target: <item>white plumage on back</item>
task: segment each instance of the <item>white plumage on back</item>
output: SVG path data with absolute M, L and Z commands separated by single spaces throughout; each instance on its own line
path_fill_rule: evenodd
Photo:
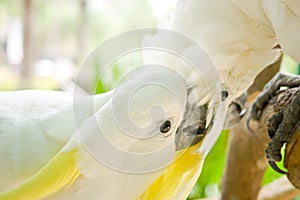
M 197 42 L 206 50 L 208 54 L 215 63 L 220 73 L 220 75 L 225 87 L 229 92 L 229 97 L 233 98 L 238 96 L 250 86 L 255 77 L 263 68 L 276 61 L 281 53 L 279 49 L 273 49 L 277 44 L 276 36 L 271 24 L 265 14 L 261 1 L 257 0 L 248 1 L 216 0 L 205 1 L 201 0 L 184 0 L 179 1 L 174 13 L 173 19 L 169 22 L 171 29 L 181 32 Z
M 10 187 L 20 183 L 32 175 L 49 161 L 65 144 L 74 134 L 74 125 L 72 115 L 72 94 L 68 93 L 51 91 L 43 91 L 33 90 L 31 91 L 5 92 L 0 92 L 0 159 L 4 162 L 0 166 L 0 175 L 1 173 L 0 186 L 1 190 L 9 189 Z
M 70 140 L 75 134 L 80 123 L 79 121 L 75 122 L 73 103 L 73 94 L 68 92 L 52 91 L 30 90 L 23 90 L 14 92 L 0 92 L 0 159 L 5 162 L 1 162 L 0 169 L 1 178 L 0 181 L 0 191 L 4 191 L 12 188 L 22 183 L 34 175 L 54 157 Z M 89 110 L 90 106 L 81 109 L 80 117 L 81 121 L 87 120 L 94 114 Z M 106 102 L 110 93 L 95 97 L 95 108 L 99 107 Z
M 262 4 L 264 8 L 266 15 L 270 21 L 276 34 L 276 37 L 283 51 L 288 54 L 294 59 L 300 62 L 300 42 L 299 44 L 300 38 L 300 2 L 296 0 L 276 0 L 272 1 L 268 0 L 262 0 Z

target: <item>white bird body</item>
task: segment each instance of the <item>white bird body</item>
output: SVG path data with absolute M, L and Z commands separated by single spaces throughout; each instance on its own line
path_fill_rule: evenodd
M 162 70 L 155 72 L 151 69 L 144 73 L 152 72 L 153 77 L 146 77 L 142 75 L 134 80 L 122 84 L 113 91 L 95 96 L 80 96 L 79 105 L 75 105 L 73 93 L 49 91 L 28 91 L 6 92 L 0 93 L 0 118 L 1 122 L 0 133 L 1 142 L 0 153 L 0 159 L 4 159 L 0 166 L 0 199 L 100 199 L 137 199 L 163 172 L 167 164 L 175 158 L 175 133 L 183 116 L 186 103 L 186 85 L 183 79 L 174 78 Z M 128 114 L 135 125 L 145 131 L 140 134 L 151 134 L 145 140 L 134 137 L 129 133 L 132 127 L 128 126 Z M 173 125 L 167 134 L 157 134 L 157 128 L 165 119 L 169 119 Z M 155 81 L 157 78 L 163 86 L 152 85 L 140 87 L 146 80 Z M 165 87 L 171 84 L 169 88 L 176 87 L 180 93 L 181 101 L 176 95 L 176 89 L 169 93 Z M 161 110 L 153 110 L 153 105 L 160 105 L 164 110 L 164 115 L 160 114 Z M 117 116 L 125 118 L 124 124 L 115 124 Z M 129 153 L 143 154 L 144 159 L 138 160 Z M 115 111 L 112 109 L 125 106 L 127 102 L 130 110 L 119 109 Z M 87 106 L 91 97 L 94 99 L 94 107 Z M 80 116 L 75 117 L 76 110 L 73 106 L 78 106 Z M 147 156 L 153 152 L 159 153 L 159 157 Z M 148 128 L 149 123 L 154 116 L 155 122 Z M 110 149 L 109 144 L 118 148 Z M 130 102 L 125 98 L 130 96 Z M 113 152 L 117 150 L 117 154 Z
M 0 92 L 0 119 L 1 123 L 0 130 L 0 158 L 5 161 L 5 165 L 1 164 L 0 169 L 1 174 L 0 185 L 1 190 L 6 190 L 22 182 L 32 175 L 53 157 L 66 143 L 73 135 L 75 129 L 72 116 L 72 104 L 73 98 L 71 93 L 48 91 L 34 91 Z M 63 121 L 66 123 L 61 123 Z
M 79 125 L 75 123 L 73 105 L 73 93 L 55 91 L 25 90 L 14 92 L 0 92 L 0 119 L 1 123 L 0 130 L 0 157 L 4 162 L 0 166 L 0 171 L 1 175 L 0 184 L 1 191 L 10 190 L 26 181 L 34 175 L 52 159 L 74 136 Z M 107 101 L 108 95 L 101 95 L 101 98 L 95 98 L 97 106 L 100 106 Z M 94 114 L 86 109 L 87 112 L 83 113 L 82 118 L 87 120 Z M 0 195 L 0 199 L 5 198 Z
M 239 96 L 250 86 L 257 74 L 270 64 L 274 63 L 278 59 L 281 54 L 281 50 L 275 47 L 279 44 L 284 52 L 290 55 L 295 59 L 300 60 L 299 52 L 300 48 L 298 41 L 300 41 L 300 2 L 296 0 L 287 0 L 283 1 L 277 0 L 273 1 L 267 0 L 212 0 L 208 1 L 186 0 L 180 0 L 168 24 L 168 28 L 178 31 L 189 37 L 198 43 L 206 51 L 218 68 L 224 87 L 228 90 L 231 100 Z

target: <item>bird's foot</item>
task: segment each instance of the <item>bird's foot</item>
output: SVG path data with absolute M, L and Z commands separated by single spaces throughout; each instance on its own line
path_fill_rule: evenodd
M 271 117 L 268 121 L 268 133 L 271 139 L 266 150 L 266 156 L 268 160 L 270 165 L 273 169 L 279 173 L 285 174 L 286 172 L 277 167 L 276 162 L 281 161 L 282 157 L 280 152 L 283 145 L 289 141 L 292 135 L 294 127 L 300 119 L 300 95 L 290 93 L 284 96 L 284 99 L 277 99 L 277 106 L 273 106 L 276 114 Z M 300 85 L 300 77 L 296 76 L 288 75 L 280 73 L 277 73 L 265 87 L 262 93 L 257 97 L 252 106 L 250 110 L 250 114 L 248 117 L 247 122 L 248 128 L 250 119 L 258 120 L 261 116 L 263 110 L 273 96 L 279 91 L 282 86 L 284 86 L 288 88 L 297 87 Z M 250 127 L 250 131 L 253 132 L 251 129 Z
M 251 119 L 258 120 L 260 117 L 264 108 L 268 103 L 269 101 L 276 93 L 281 87 L 286 87 L 290 88 L 297 87 L 300 85 L 300 76 L 297 76 L 285 74 L 278 72 L 266 85 L 261 93 L 257 96 L 252 105 L 250 111 L 250 116 L 249 116 Z
M 268 160 L 271 167 L 276 171 L 280 173 L 285 174 L 285 172 L 277 167 L 276 162 L 280 162 L 282 159 L 281 153 L 281 149 L 283 145 L 289 142 L 292 137 L 295 131 L 295 127 L 299 120 L 300 122 L 300 93 L 296 92 L 295 96 L 289 104 L 279 112 L 271 117 L 268 121 L 268 133 L 271 139 L 271 140 L 267 147 L 266 152 L 266 156 Z M 292 99 L 292 95 L 287 95 L 291 97 Z

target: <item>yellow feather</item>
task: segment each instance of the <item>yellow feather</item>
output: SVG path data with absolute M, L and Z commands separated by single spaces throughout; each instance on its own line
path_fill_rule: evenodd
M 148 189 L 141 195 L 140 200 L 162 200 L 177 199 L 178 196 L 182 196 L 181 192 L 188 186 L 192 187 L 194 183 L 192 184 L 188 184 L 189 181 L 193 179 L 194 181 L 196 173 L 201 169 L 203 158 L 198 151 L 199 147 L 200 147 L 202 142 L 199 143 L 187 149 L 176 152 L 176 160 L 168 166 L 162 175 L 154 181 Z
M 80 175 L 79 171 L 76 166 L 76 162 L 75 158 L 76 154 L 76 150 L 69 152 L 61 152 L 57 155 L 46 165 L 38 172 L 32 177 L 22 184 L 10 190 L 4 192 L 0 192 L 0 200 L 27 200 L 40 199 L 50 195 L 54 193 L 63 188 L 69 187 L 76 179 Z

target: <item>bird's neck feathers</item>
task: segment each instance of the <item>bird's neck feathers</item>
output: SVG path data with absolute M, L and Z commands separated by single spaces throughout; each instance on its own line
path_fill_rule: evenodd
M 270 65 L 274 63 L 278 60 L 281 55 L 281 51 L 278 49 L 273 49 L 275 50 L 259 51 L 255 53 L 250 51 L 243 52 L 239 51 L 232 52 L 232 55 L 227 57 L 226 60 L 221 58 L 217 65 L 220 76 L 224 85 L 228 90 L 232 99 L 234 99 L 241 95 L 245 91 L 248 89 L 253 82 L 255 78 L 265 67 Z

